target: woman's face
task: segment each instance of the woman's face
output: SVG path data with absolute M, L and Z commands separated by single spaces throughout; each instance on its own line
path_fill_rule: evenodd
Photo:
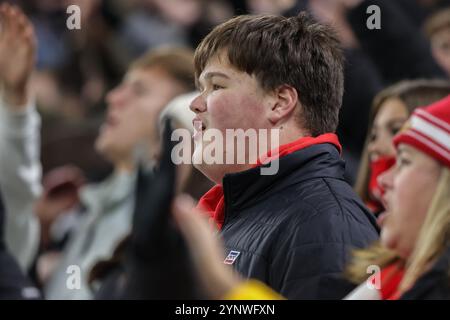
M 435 33 L 431 38 L 431 44 L 432 54 L 436 61 L 445 72 L 450 76 L 450 28 L 447 27 Z
M 387 214 L 383 220 L 381 235 L 381 242 L 383 246 L 395 250 L 398 254 L 404 258 L 408 258 L 414 247 L 421 227 L 424 221 L 434 194 L 436 190 L 441 171 L 441 164 L 429 156 L 406 144 L 400 144 L 397 156 L 397 162 L 395 166 L 380 176 L 380 183 L 386 192 L 383 197 L 383 203 L 386 209 Z
M 369 140 L 368 147 L 369 161 L 373 162 L 377 160 L 381 157 L 391 157 L 395 156 L 395 150 L 392 141 L 393 137 L 401 128 L 409 116 L 407 108 L 401 100 L 397 98 L 388 98 L 381 106 L 375 118 Z

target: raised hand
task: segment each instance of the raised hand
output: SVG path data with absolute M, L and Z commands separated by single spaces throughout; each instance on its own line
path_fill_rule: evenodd
M 0 4 L 0 83 L 4 91 L 4 98 L 7 104 L 12 107 L 20 107 L 26 104 L 27 100 L 27 93 L 29 80 L 35 64 L 36 40 L 33 27 L 31 23 L 21 10 L 16 6 L 12 6 L 6 3 Z

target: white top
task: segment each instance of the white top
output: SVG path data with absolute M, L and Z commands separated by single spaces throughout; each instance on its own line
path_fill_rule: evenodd
M 119 173 L 111 176 L 100 184 L 86 186 L 81 191 L 81 201 L 86 208 L 82 220 L 64 250 L 64 256 L 44 289 L 46 299 L 91 299 L 93 295 L 87 282 L 91 268 L 100 260 L 110 259 L 118 243 L 130 232 L 135 199 L 134 192 L 136 177 L 136 173 Z M 79 287 L 77 286 L 76 273 L 80 276 Z

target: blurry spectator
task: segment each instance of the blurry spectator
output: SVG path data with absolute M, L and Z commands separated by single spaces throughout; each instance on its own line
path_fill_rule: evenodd
M 429 39 L 431 43 L 432 52 L 433 56 L 437 62 L 450 78 L 450 8 L 446 9 L 438 12 L 432 16 L 426 21 L 425 28 L 425 32 Z
M 102 0 L 93 0 L 59 1 L 48 0 L 44 1 L 31 1 L 27 6 L 36 29 L 39 44 L 38 59 L 38 68 L 44 72 L 50 71 L 62 90 L 61 95 L 78 101 L 74 105 L 75 110 L 67 110 L 78 116 L 84 116 L 93 111 L 89 109 L 101 103 L 105 91 L 118 80 L 123 70 L 120 63 L 114 62 L 115 55 L 111 54 L 111 49 L 109 43 L 113 34 L 103 14 L 102 9 L 104 5 Z M 65 9 L 72 4 L 79 5 L 81 13 L 81 30 L 69 30 L 66 25 L 67 14 Z M 63 107 L 61 103 L 57 107 Z
M 246 7 L 249 13 L 254 14 L 275 14 L 289 16 L 293 15 L 297 15 L 304 7 L 303 1 L 293 0 L 246 0 Z
M 381 281 L 379 290 L 370 290 L 365 282 L 353 292 L 350 298 L 363 299 L 384 299 L 395 300 L 403 296 L 406 299 L 450 299 L 450 281 L 449 277 L 450 263 L 450 240 L 449 236 L 450 218 L 450 149 L 450 96 L 424 108 L 416 109 L 401 132 L 394 139 L 397 155 L 396 166 L 380 177 L 380 184 L 386 191 L 383 197 L 386 213 L 381 224 L 382 228 L 379 245 L 355 253 L 355 258 L 348 270 L 348 275 L 356 282 L 366 281 L 368 265 L 375 265 L 381 268 Z
M 40 180 L 41 176 L 41 167 L 39 161 L 39 141 L 40 117 L 36 111 L 33 98 L 30 92 L 30 78 L 35 62 L 35 49 L 36 43 L 33 27 L 21 10 L 3 3 L 0 7 L 0 83 L 1 87 L 0 102 L 0 171 L 0 186 L 5 209 L 5 240 L 7 247 L 17 260 L 23 271 L 27 271 L 38 249 L 39 229 L 38 221 L 33 213 L 33 204 L 41 192 Z
M 118 83 L 125 70 L 125 64 L 120 60 L 120 56 L 112 45 L 115 34 L 114 26 L 107 17 L 107 6 L 111 1 L 94 0 L 56 1 L 52 0 L 38 1 L 32 0 L 23 3 L 37 29 L 38 47 L 38 70 L 32 78 L 32 86 L 36 92 L 36 100 L 43 119 L 42 134 L 42 160 L 44 172 L 69 163 L 74 164 L 82 169 L 90 181 L 96 181 L 105 177 L 105 173 L 110 169 L 108 165 L 95 151 L 93 147 L 98 127 L 101 121 L 100 114 L 104 108 L 104 93 Z M 81 10 L 81 30 L 69 30 L 66 26 L 67 15 L 66 10 L 69 4 L 79 5 Z M 71 147 L 77 145 L 78 151 Z
M 171 243 L 164 243 L 157 235 L 167 226 L 159 220 L 154 220 L 154 225 L 148 225 L 135 217 L 135 223 L 132 234 L 122 242 L 117 247 L 111 259 L 99 262 L 93 269 L 90 275 L 90 283 L 92 283 L 96 299 L 143 298 L 172 298 L 177 296 L 188 298 L 187 291 L 195 291 L 195 287 L 190 289 L 188 283 L 182 283 L 189 279 L 190 274 L 183 274 L 184 267 L 178 264 L 187 262 L 167 262 L 167 256 L 176 257 L 179 247 L 170 248 Z M 171 149 L 167 150 L 169 136 L 162 137 L 158 134 L 150 140 L 150 158 L 155 160 L 151 164 L 152 173 L 148 174 L 141 173 L 141 181 L 137 182 L 137 201 L 135 211 L 135 215 L 151 216 L 156 211 L 167 218 L 170 204 L 166 194 L 167 190 L 158 183 L 158 175 L 163 174 L 169 191 L 176 193 L 183 192 L 198 200 L 213 184 L 191 164 L 182 163 L 176 166 L 176 180 L 171 182 L 170 177 L 166 176 L 167 172 L 159 172 L 161 166 L 175 166 L 173 162 L 176 161 L 171 154 Z M 191 137 L 194 132 L 192 122 L 195 115 L 188 107 L 191 102 L 199 93 L 195 92 L 179 96 L 171 101 L 161 113 L 160 118 L 161 128 L 168 118 L 173 129 L 180 129 L 189 130 Z M 139 248 L 135 248 L 132 241 L 136 236 L 136 229 L 141 230 L 156 241 L 140 239 Z M 192 152 L 192 137 L 187 141 L 180 141 L 181 145 Z M 158 283 L 162 283 L 170 277 L 170 282 L 164 284 L 165 289 L 156 286 L 152 281 L 159 279 Z M 124 279 L 131 280 L 132 284 L 128 283 L 124 292 Z M 137 274 L 128 268 L 137 268 Z M 180 288 L 184 288 L 183 292 L 178 292 Z M 152 202 L 158 200 L 158 204 Z M 145 179 L 150 179 L 151 183 Z
M 383 191 L 378 182 L 378 177 L 395 163 L 395 150 L 392 141 L 393 137 L 401 128 L 409 116 L 416 108 L 428 105 L 450 94 L 450 82 L 443 80 L 412 80 L 410 81 L 403 81 L 386 88 L 379 93 L 374 99 L 366 142 L 362 157 L 355 189 L 367 206 L 378 216 L 384 209 L 381 202 L 381 198 Z
M 309 8 L 314 16 L 323 22 L 329 23 L 337 30 L 346 55 L 345 81 L 346 85 L 338 132 L 344 146 L 344 157 L 347 162 L 347 178 L 352 184 L 355 180 L 358 165 L 368 127 L 370 107 L 373 97 L 385 86 L 406 79 L 445 77 L 445 73 L 441 70 L 432 57 L 428 42 L 421 34 L 420 29 L 402 8 L 398 1 L 382 0 L 309 0 Z M 366 9 L 373 4 L 379 6 L 381 11 L 381 30 L 370 30 L 367 26 L 368 15 Z
M 50 299 L 87 299 L 92 296 L 87 283 L 88 271 L 100 259 L 108 259 L 118 243 L 130 230 L 134 200 L 135 168 L 137 152 L 143 145 L 147 146 L 149 137 L 153 134 L 160 111 L 172 98 L 184 92 L 192 91 L 194 87 L 193 74 L 193 56 L 191 51 L 186 49 L 167 48 L 152 51 L 140 58 L 131 65 L 122 83 L 108 94 L 107 101 L 109 106 L 107 117 L 96 142 L 96 149 L 114 165 L 114 172 L 108 179 L 97 185 L 89 185 L 81 189 L 80 199 L 85 210 L 82 221 L 76 232 L 67 244 L 62 259 L 54 273 L 48 270 L 44 272 L 53 275 L 45 287 L 46 297 Z M 70 290 L 66 285 L 67 275 L 66 270 L 69 265 L 78 265 L 81 270 L 81 290 Z
M 445 75 L 432 58 L 429 44 L 423 36 L 419 29 L 401 9 L 395 1 L 383 0 L 340 0 L 341 5 L 352 29 L 355 34 L 360 45 L 376 64 L 380 71 L 385 82 L 389 84 L 404 79 L 439 77 Z M 375 5 L 379 6 L 382 14 L 381 28 L 376 30 L 372 30 L 368 28 L 366 22 L 368 16 L 366 10 L 369 5 Z
M 438 11 L 450 6 L 450 0 L 395 0 L 402 9 L 410 18 L 414 22 L 417 27 L 422 27 L 425 20 L 431 15 Z
M 131 59 L 139 55 L 146 50 L 163 45 L 182 45 L 195 47 L 214 25 L 218 24 L 231 17 L 232 13 L 231 9 L 226 1 L 218 0 L 174 0 L 170 1 L 162 0 L 137 0 L 137 6 L 130 9 L 129 14 L 125 18 L 119 32 L 119 38 L 123 46 L 127 49 Z

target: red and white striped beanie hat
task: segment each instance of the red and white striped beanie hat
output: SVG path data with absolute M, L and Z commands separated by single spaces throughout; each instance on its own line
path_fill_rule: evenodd
M 409 119 L 404 129 L 399 132 L 394 138 L 394 144 L 397 148 L 400 143 L 408 144 L 434 158 L 450 168 L 450 95 L 445 98 L 423 108 L 416 109 Z

